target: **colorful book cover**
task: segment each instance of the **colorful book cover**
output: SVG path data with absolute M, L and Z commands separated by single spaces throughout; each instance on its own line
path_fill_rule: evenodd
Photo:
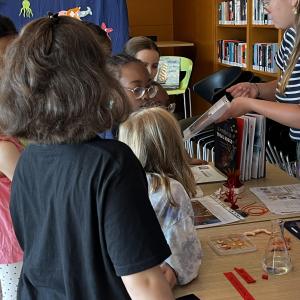
M 229 172 L 233 172 L 235 170 L 239 167 L 238 161 L 237 142 L 238 144 L 237 127 L 237 120 L 233 118 L 221 123 L 215 125 L 215 165 L 219 170 L 225 174 Z

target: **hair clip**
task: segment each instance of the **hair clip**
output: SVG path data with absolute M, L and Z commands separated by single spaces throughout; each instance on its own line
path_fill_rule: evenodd
M 55 13 L 55 14 L 51 12 L 48 12 L 48 18 L 51 19 L 58 19 L 58 13 Z
M 104 22 L 102 22 L 100 26 L 100 28 L 106 32 L 107 37 L 111 40 L 111 38 L 109 34 L 110 33 L 113 31 L 113 28 L 108 28 Z

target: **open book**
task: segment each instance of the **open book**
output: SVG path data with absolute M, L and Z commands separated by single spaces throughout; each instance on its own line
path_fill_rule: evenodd
M 200 132 L 220 118 L 228 109 L 230 105 L 230 103 L 226 97 L 227 96 L 223 96 L 222 98 L 215 103 L 212 107 L 199 117 L 196 121 L 183 131 L 184 139 L 184 141 L 186 141 L 200 133 Z
M 236 212 L 226 205 L 224 202 L 220 200 L 214 195 L 207 196 L 200 198 L 192 198 L 192 205 L 194 213 L 194 226 L 197 228 L 201 228 L 212 227 L 226 224 L 234 222 L 245 219 L 241 215 Z

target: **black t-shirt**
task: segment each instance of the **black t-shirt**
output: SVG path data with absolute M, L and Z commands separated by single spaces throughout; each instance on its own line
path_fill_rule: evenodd
M 141 166 L 129 148 L 118 141 L 95 139 L 86 143 L 75 145 L 30 145 L 23 152 L 16 169 L 12 184 L 11 205 L 11 213 L 17 237 L 24 252 L 24 262 L 18 290 L 18 299 L 33 299 L 50 300 L 62 299 L 107 300 L 130 299 L 120 277 L 145 270 L 161 263 L 169 256 L 170 252 L 148 197 L 146 177 Z

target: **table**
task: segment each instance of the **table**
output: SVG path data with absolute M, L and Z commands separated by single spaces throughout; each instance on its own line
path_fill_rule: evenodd
M 194 46 L 194 43 L 190 42 L 178 41 L 157 41 L 156 44 L 159 48 L 176 47 L 183 47 Z
M 177 297 L 193 293 L 202 300 L 239 300 L 243 299 L 240 295 L 225 277 L 222 273 L 233 271 L 234 267 L 243 268 L 253 277 L 258 281 L 253 284 L 248 284 L 238 275 L 234 272 L 237 277 L 256 300 L 286 300 L 288 299 L 295 300 L 300 298 L 300 241 L 285 230 L 285 235 L 291 237 L 291 248 L 290 253 L 293 265 L 293 270 L 287 274 L 279 276 L 269 276 L 268 281 L 261 278 L 263 272 L 261 262 L 269 237 L 270 236 L 262 233 L 250 238 L 256 246 L 258 250 L 254 252 L 223 256 L 219 256 L 212 250 L 208 244 L 208 237 L 220 234 L 241 233 L 260 228 L 265 228 L 270 229 L 271 225 L 270 221 L 256 223 L 240 224 L 211 228 L 197 230 L 204 254 L 198 277 L 188 285 L 175 288 L 175 296 Z
M 261 277 L 263 272 L 261 261 L 270 235 L 262 233 L 250 238 L 257 248 L 255 252 L 224 256 L 220 256 L 214 252 L 208 244 L 209 237 L 212 236 L 234 233 L 241 233 L 261 228 L 271 229 L 271 220 L 277 218 L 296 219 L 300 219 L 300 214 L 288 215 L 277 215 L 270 213 L 258 217 L 249 216 L 243 221 L 237 223 L 216 227 L 206 228 L 197 230 L 198 236 L 201 243 L 204 255 L 198 277 L 188 285 L 174 288 L 175 296 L 177 297 L 193 293 L 198 296 L 201 300 L 239 300 L 243 299 L 240 295 L 222 273 L 233 271 L 234 267 L 243 268 L 253 277 L 258 281 L 253 284 L 248 284 L 234 272 L 238 278 L 256 300 L 285 300 L 290 299 L 295 300 L 300 298 L 300 241 L 285 230 L 285 234 L 291 238 L 291 248 L 290 253 L 293 265 L 293 269 L 289 274 L 278 276 L 269 276 L 269 280 L 263 280 Z M 261 203 L 253 193 L 249 192 L 249 187 L 260 186 L 281 185 L 299 183 L 298 179 L 291 177 L 274 165 L 267 164 L 267 174 L 265 178 L 249 181 L 245 183 L 245 192 L 243 192 L 242 197 L 238 202 L 239 205 L 255 202 Z M 219 188 L 223 184 L 219 183 L 213 183 L 200 185 L 205 195 L 209 195 Z
M 266 168 L 266 177 L 259 179 L 253 179 L 249 181 L 245 182 L 245 190 L 239 195 L 240 199 L 238 199 L 237 203 L 240 208 L 248 204 L 254 204 L 264 205 L 253 193 L 249 191 L 249 187 L 270 186 L 293 184 L 300 183 L 299 179 L 288 175 L 282 170 L 274 165 L 267 163 Z M 260 216 L 249 216 L 243 220 L 238 223 L 244 223 L 264 221 L 278 218 L 279 216 L 269 212 L 265 214 Z M 213 193 L 223 186 L 221 182 L 216 183 L 200 184 L 199 186 L 202 190 L 205 196 Z M 300 214 L 290 214 L 289 217 L 297 216 Z

